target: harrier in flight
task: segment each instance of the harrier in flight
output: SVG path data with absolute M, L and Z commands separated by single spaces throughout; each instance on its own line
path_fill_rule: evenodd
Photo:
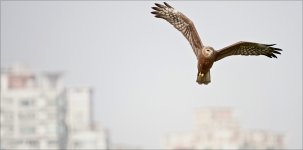
M 276 44 L 264 44 L 251 42 L 241 41 L 231 45 L 223 48 L 219 50 L 215 50 L 209 46 L 204 46 L 198 34 L 192 21 L 183 14 L 172 7 L 168 4 L 164 2 L 164 5 L 155 3 L 156 7 L 151 7 L 156 11 L 150 12 L 155 15 L 155 17 L 164 19 L 170 23 L 184 35 L 189 42 L 197 58 L 198 62 L 197 66 L 198 68 L 197 78 L 196 82 L 199 84 L 207 84 L 211 82 L 210 75 L 210 70 L 214 62 L 222 59 L 228 56 L 237 55 L 243 55 L 247 56 L 250 55 L 262 55 L 266 56 L 270 58 L 277 58 L 276 54 L 282 54 L 278 51 L 282 51 L 281 49 L 273 47 Z

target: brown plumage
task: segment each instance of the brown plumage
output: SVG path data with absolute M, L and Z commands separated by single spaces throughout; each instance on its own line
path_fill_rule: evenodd
M 282 51 L 281 49 L 272 47 L 276 44 L 263 44 L 251 42 L 247 42 L 241 41 L 221 49 L 216 51 L 211 47 L 203 45 L 201 40 L 198 34 L 192 21 L 180 12 L 176 11 L 175 9 L 165 2 L 164 1 L 164 5 L 155 3 L 156 7 L 151 7 L 156 11 L 150 12 L 155 15 L 155 17 L 164 19 L 170 23 L 184 35 L 189 42 L 197 58 L 198 62 L 198 68 L 197 79 L 196 81 L 200 84 L 206 84 L 210 83 L 210 70 L 214 62 L 231 55 L 256 55 L 254 56 L 262 55 L 266 56 L 270 58 L 277 58 L 276 54 L 282 54 L 278 51 Z

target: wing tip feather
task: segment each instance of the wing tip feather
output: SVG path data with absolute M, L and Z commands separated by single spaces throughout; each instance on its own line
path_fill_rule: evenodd
M 277 44 L 262 44 L 269 47 L 276 45 Z
M 164 8 L 165 6 L 161 4 L 157 3 L 155 3 L 155 5 L 161 8 Z
M 160 11 L 159 7 L 150 7 L 153 9 L 157 11 Z
M 281 51 L 284 51 L 280 48 L 272 47 L 276 45 L 277 44 L 264 44 L 264 45 L 272 50 L 269 55 L 271 59 L 272 58 L 279 58 L 275 55 L 281 55 Z
M 168 4 L 169 3 L 164 2 L 165 5 L 169 8 L 174 8 Z

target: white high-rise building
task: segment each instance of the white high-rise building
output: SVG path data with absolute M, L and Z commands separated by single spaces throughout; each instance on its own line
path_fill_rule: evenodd
M 66 121 L 69 128 L 68 144 L 68 148 L 73 149 L 107 149 L 109 144 L 108 143 L 108 135 L 106 130 L 101 128 L 95 123 L 93 122 L 92 117 L 93 119 L 92 112 L 92 92 L 91 88 L 85 87 L 80 88 L 67 88 L 66 92 L 67 108 Z
M 26 67 L 19 65 L 14 65 L 13 67 L 6 70 L 1 70 L 1 116 L 0 114 L 1 122 L 1 138 L 0 145 L 1 149 L 41 149 L 52 148 L 61 149 L 65 147 L 66 143 L 66 125 L 64 121 L 64 104 L 63 89 L 60 78 L 60 73 L 45 73 L 41 76 L 37 76 L 31 73 Z
M 196 112 L 195 125 L 193 132 L 186 133 L 180 134 L 179 133 L 169 134 L 166 138 L 166 143 L 165 148 L 172 149 L 279 149 L 283 148 L 283 136 L 279 134 L 268 131 L 260 130 L 245 130 L 240 127 L 238 122 L 233 115 L 233 112 L 231 108 L 217 107 L 212 108 L 204 108 L 200 109 Z
M 106 149 L 108 146 L 106 130 L 93 125 L 92 118 L 92 94 L 90 88 L 65 88 L 62 81 L 61 73 L 47 72 L 38 75 L 34 74 L 28 69 L 21 65 L 15 65 L 10 68 L 1 70 L 1 104 L 0 123 L 1 127 L 0 132 L 0 149 L 64 149 L 68 148 L 77 149 L 83 148 L 90 149 Z
M 92 108 L 91 110 L 92 104 L 91 106 L 92 98 L 92 92 L 91 88 L 85 87 L 80 87 L 82 88 L 76 87 L 78 88 L 67 88 L 66 91 L 67 115 L 66 119 L 71 131 L 76 131 L 89 129 L 92 123 Z

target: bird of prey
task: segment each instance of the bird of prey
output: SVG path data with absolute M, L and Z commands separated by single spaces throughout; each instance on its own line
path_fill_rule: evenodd
M 150 12 L 156 16 L 155 17 L 164 19 L 174 26 L 178 30 L 182 33 L 189 42 L 196 56 L 198 62 L 197 66 L 198 70 L 196 83 L 201 84 L 207 84 L 211 82 L 210 75 L 210 70 L 214 62 L 222 59 L 228 56 L 237 55 L 246 55 L 244 56 L 253 55 L 262 55 L 266 56 L 270 58 L 277 58 L 276 54 L 280 54 L 281 49 L 273 47 L 276 44 L 264 44 L 252 42 L 242 41 L 236 43 L 218 50 L 213 50 L 215 49 L 209 46 L 204 46 L 200 38 L 192 21 L 183 14 L 175 9 L 171 6 L 164 1 L 164 5 L 155 3 L 156 7 L 151 8 L 155 10 L 152 12 Z

